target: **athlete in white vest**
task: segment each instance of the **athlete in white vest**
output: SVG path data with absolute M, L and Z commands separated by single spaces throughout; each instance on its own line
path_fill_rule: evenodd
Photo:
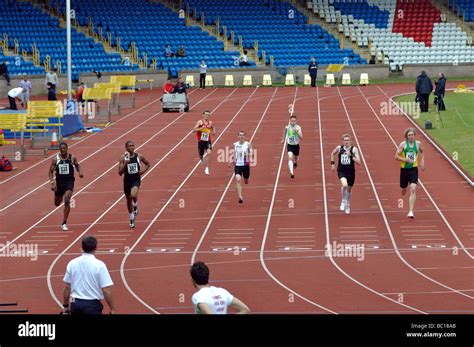
M 239 140 L 233 144 L 233 152 L 230 156 L 228 163 L 229 168 L 232 161 L 234 164 L 234 170 L 236 182 L 236 186 L 239 198 L 239 203 L 243 203 L 242 191 L 242 187 L 241 182 L 243 176 L 245 184 L 248 184 L 249 179 L 250 175 L 250 163 L 253 159 L 253 150 L 251 144 L 246 140 L 245 133 L 242 129 L 238 135 Z

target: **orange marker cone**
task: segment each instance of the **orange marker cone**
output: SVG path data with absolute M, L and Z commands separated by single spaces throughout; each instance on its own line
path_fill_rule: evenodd
M 57 135 L 56 128 L 53 128 L 51 143 L 50 148 L 53 149 L 57 149 L 59 148 L 59 144 Z

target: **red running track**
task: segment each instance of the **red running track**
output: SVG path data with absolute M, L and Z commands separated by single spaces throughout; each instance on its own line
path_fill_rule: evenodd
M 193 289 L 188 272 L 191 261 L 202 260 L 210 265 L 212 284 L 225 287 L 248 304 L 254 313 L 472 313 L 474 309 L 474 280 L 472 263 L 474 236 L 472 189 L 433 147 L 424 139 L 427 169 L 420 174 L 422 184 L 417 191 L 416 220 L 406 220 L 406 208 L 399 208 L 398 167 L 392 156 L 409 122 L 404 116 L 381 116 L 380 106 L 389 96 L 412 91 L 409 85 L 332 88 L 258 88 L 197 90 L 190 96 L 193 108 L 188 114 L 161 114 L 155 95 L 139 93 L 139 111 L 121 117 L 102 133 L 81 141 L 70 150 L 80 158 L 87 158 L 82 164 L 86 178 L 76 180 L 75 205 L 70 218 L 70 232 L 59 231 L 62 209 L 54 209 L 51 192 L 45 183 L 49 160 L 32 164 L 2 183 L 9 193 L 1 206 L 0 214 L 5 221 L 0 240 L 40 244 L 40 257 L 33 262 L 26 258 L 1 258 L 0 302 L 13 300 L 34 313 L 57 313 L 62 295 L 62 278 L 67 262 L 80 253 L 80 239 L 86 234 L 95 234 L 100 241 L 98 257 L 106 261 L 115 283 L 114 292 L 119 313 L 190 313 Z M 139 197 L 140 210 L 136 229 L 129 230 L 121 179 L 116 172 L 116 163 L 123 150 L 123 144 L 130 137 L 152 164 L 152 169 L 144 179 Z M 363 156 L 363 163 L 358 168 L 350 215 L 339 212 L 339 184 L 336 174 L 329 170 L 329 155 L 345 131 L 352 135 Z M 244 204 L 238 204 L 231 169 L 216 159 L 235 141 L 239 129 L 244 129 L 257 151 L 257 165 L 251 169 L 250 184 L 244 186 Z M 204 109 L 210 109 L 217 128 L 210 177 L 205 176 L 197 158 L 195 137 L 190 131 Z M 289 105 L 293 105 L 305 137 L 301 144 L 301 157 L 294 181 L 289 178 L 285 151 L 280 142 L 283 127 L 288 121 Z M 324 245 L 331 242 L 366 245 L 364 258 L 325 256 Z

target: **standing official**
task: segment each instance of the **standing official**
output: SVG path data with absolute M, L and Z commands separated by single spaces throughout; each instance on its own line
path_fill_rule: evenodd
M 105 263 L 99 260 L 95 256 L 95 252 L 97 248 L 97 239 L 93 236 L 85 236 L 82 240 L 82 248 L 84 252 L 82 255 L 72 260 L 68 263 L 65 275 L 63 280 L 65 284 L 63 295 L 63 301 L 64 313 L 79 314 L 102 314 L 103 306 L 101 301 L 105 298 L 110 308 L 110 313 L 113 314 L 115 310 L 112 293 L 112 289 L 113 283 Z
M 316 58 L 313 57 L 308 67 L 308 71 L 310 75 L 311 79 L 311 87 L 316 87 L 317 74 L 318 70 L 318 65 L 316 61 Z

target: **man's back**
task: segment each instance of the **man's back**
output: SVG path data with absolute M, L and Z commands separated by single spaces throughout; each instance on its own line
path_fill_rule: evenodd
M 211 286 L 207 286 L 202 288 L 192 296 L 192 302 L 195 307 L 196 313 L 200 313 L 198 306 L 200 304 L 205 304 L 209 306 L 213 314 L 227 314 L 227 310 L 228 306 L 232 303 L 233 297 L 226 289 L 218 287 Z

